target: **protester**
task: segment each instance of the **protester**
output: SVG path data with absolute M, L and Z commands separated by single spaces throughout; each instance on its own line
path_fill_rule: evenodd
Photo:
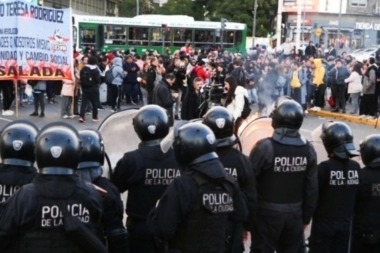
M 189 90 L 184 99 L 181 109 L 181 119 L 184 120 L 190 120 L 194 119 L 199 118 L 201 117 L 199 108 L 201 100 L 200 96 L 200 92 L 199 90 L 203 83 L 202 79 L 198 77 L 197 77 L 193 79 L 193 83 L 190 87 L 189 85 Z
M 42 118 L 45 117 L 44 111 L 45 109 L 44 94 L 46 90 L 46 81 L 31 81 L 35 84 L 33 86 L 34 105 L 34 112 L 29 116 L 38 116 Z M 41 110 L 41 112 L 39 115 L 38 110 L 40 106 Z
M 352 105 L 352 110 L 349 114 L 358 114 L 359 112 L 359 98 L 361 93 L 363 89 L 362 83 L 361 66 L 360 64 L 355 64 L 353 70 L 348 78 L 344 80 L 346 84 L 347 82 L 348 84 L 348 94 L 350 94 Z

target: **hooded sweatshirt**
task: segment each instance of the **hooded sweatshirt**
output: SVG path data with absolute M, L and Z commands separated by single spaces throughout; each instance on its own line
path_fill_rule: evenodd
M 314 60 L 315 68 L 313 82 L 313 84 L 317 86 L 317 87 L 322 84 L 324 84 L 324 80 L 325 70 L 322 64 L 322 63 L 321 59 L 316 59 Z
M 123 84 L 123 80 L 126 76 L 126 75 L 123 69 L 122 59 L 118 57 L 115 57 L 113 60 L 113 64 L 112 68 L 113 78 L 112 84 L 115 85 L 119 86 Z

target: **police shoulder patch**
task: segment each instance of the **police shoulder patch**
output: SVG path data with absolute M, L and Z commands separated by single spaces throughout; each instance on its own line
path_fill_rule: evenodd
M 51 153 L 54 158 L 59 158 L 61 155 L 62 151 L 62 147 L 58 146 L 54 146 L 50 148 L 51 152 Z
M 12 144 L 13 144 L 13 147 L 15 151 L 20 151 L 23 145 L 23 142 L 20 140 L 14 140 Z

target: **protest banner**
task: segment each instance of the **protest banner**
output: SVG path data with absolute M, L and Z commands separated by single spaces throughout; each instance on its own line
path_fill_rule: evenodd
M 73 49 L 71 15 L 71 9 L 53 9 L 35 5 L 33 0 L 0 0 L 0 79 L 57 80 L 68 79 L 73 80 Z

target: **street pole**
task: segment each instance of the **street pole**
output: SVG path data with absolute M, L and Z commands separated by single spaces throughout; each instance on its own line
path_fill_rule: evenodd
M 282 19 L 283 1 L 284 0 L 279 0 L 278 2 L 277 19 L 276 32 L 277 46 L 278 48 L 281 44 L 281 41 Z
M 306 22 L 306 8 L 305 10 L 306 4 L 306 0 L 304 0 L 303 3 L 303 26 L 305 26 Z M 302 29 L 301 38 L 301 39 L 302 44 L 305 40 L 305 38 L 304 31 L 306 29 Z
M 297 0 L 297 23 L 296 30 L 297 28 L 296 39 L 296 48 L 299 49 L 300 49 L 300 45 L 301 29 L 301 23 L 302 11 L 301 0 Z
M 255 0 L 254 4 L 253 19 L 252 36 L 252 50 L 255 46 L 255 37 L 257 21 L 256 18 L 257 20 L 257 0 Z
M 338 19 L 338 30 L 337 34 L 338 44 L 340 41 L 341 25 L 341 21 L 342 7 L 342 2 L 344 1 L 340 0 L 339 16 Z
M 139 0 L 136 0 L 136 16 L 138 16 L 140 12 L 139 7 Z

